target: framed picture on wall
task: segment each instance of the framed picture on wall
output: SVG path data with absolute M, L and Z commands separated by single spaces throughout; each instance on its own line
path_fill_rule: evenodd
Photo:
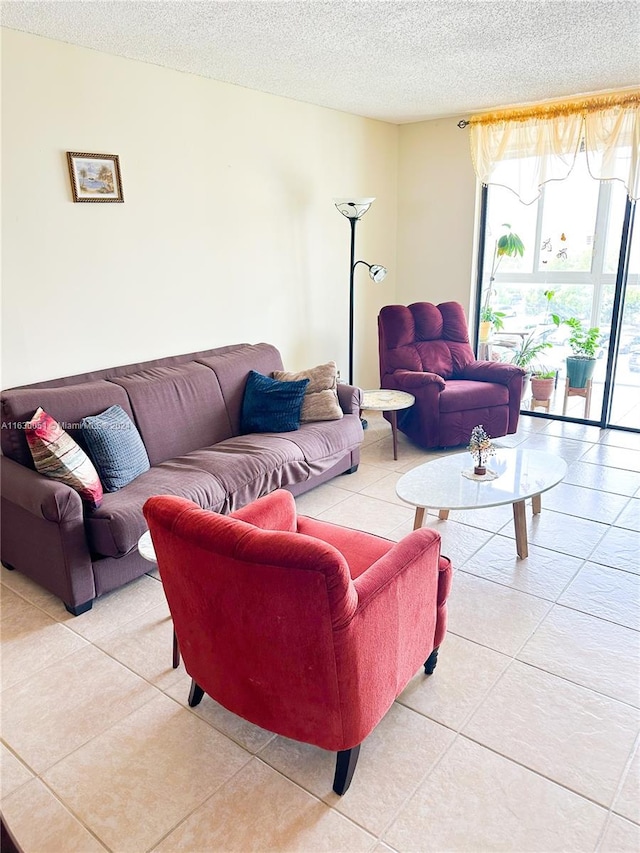
M 69 168 L 74 202 L 124 202 L 118 155 L 67 152 L 67 157 Z

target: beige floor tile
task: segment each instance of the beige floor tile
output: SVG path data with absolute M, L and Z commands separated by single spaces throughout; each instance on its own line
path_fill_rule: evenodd
M 529 546 L 527 558 L 521 559 L 517 556 L 514 540 L 499 534 L 493 538 L 460 567 L 467 573 L 482 577 L 524 592 L 553 601 L 559 596 L 584 563 L 583 559 L 531 545 Z
M 547 601 L 466 573 L 462 570 L 455 573 L 448 603 L 448 627 L 453 633 L 512 657 L 532 634 L 552 605 Z
M 462 728 L 463 734 L 565 786 L 607 807 L 611 804 L 618 783 L 640 728 L 640 720 L 637 710 L 597 693 L 521 663 L 515 660 L 472 717 Z
M 332 790 L 336 754 L 305 744 L 279 737 L 270 742 L 259 756 L 277 770 L 374 834 L 379 833 L 454 739 L 454 732 L 395 702 L 388 713 L 363 743 L 351 786 L 344 796 L 338 797 Z
M 413 466 L 420 463 L 412 456 L 408 456 L 402 457 L 400 453 L 397 461 L 393 459 L 392 445 L 383 440 L 364 446 L 361 451 L 361 461 L 365 464 L 384 469 L 389 470 L 401 471 L 403 465 L 411 464 Z
M 398 481 L 403 475 L 399 472 L 393 472 L 384 475 L 382 478 L 363 488 L 360 493 L 379 500 L 396 504 L 403 507 L 408 507 L 412 510 L 414 509 L 398 496 L 396 492 L 396 485 Z
M 2 594 L 7 589 L 11 589 L 28 601 L 43 610 L 55 619 L 64 619 L 69 615 L 60 599 L 37 584 L 19 571 L 15 570 L 11 571 L 2 566 L 0 570 L 0 576 L 2 580 Z
M 640 438 L 637 433 L 628 432 L 619 430 L 609 429 L 611 430 L 604 430 L 599 442 L 604 445 L 608 445 L 636 450 L 640 450 Z
M 200 704 L 190 710 L 228 737 L 253 754 L 263 748 L 275 735 L 230 712 L 206 694 Z M 179 677 L 164 691 L 182 705 L 188 708 L 188 697 L 191 683 L 191 679 L 182 665 L 179 670 Z
M 18 842 L 23 853 L 99 853 L 104 853 L 105 848 L 68 810 L 38 778 L 33 780 L 2 802 L 3 816 Z
M 297 497 L 296 498 L 296 508 L 297 514 L 314 517 L 348 498 L 348 493 L 343 489 L 336 488 L 332 482 L 319 485 L 315 488 Z
M 632 496 L 640 486 L 640 473 L 632 471 L 609 468 L 602 465 L 578 461 L 570 464 L 563 482 L 621 495 Z
M 358 470 L 352 474 L 338 477 L 331 481 L 331 484 L 337 488 L 350 492 L 359 492 L 376 481 L 386 476 L 387 472 L 381 468 L 361 462 L 358 467 Z
M 181 851 L 223 851 L 227 853 L 264 853 L 268 851 L 291 851 L 297 853 L 304 851 L 326 851 L 330 853 L 365 853 L 375 846 L 375 838 L 255 758 L 240 773 L 199 808 L 183 823 L 154 848 L 154 853 L 177 853 Z
M 640 848 L 640 826 L 615 815 L 612 815 L 605 831 L 603 839 L 597 849 L 599 853 L 637 853 Z
M 468 510 L 452 510 L 449 516 L 449 520 L 472 527 L 495 533 L 501 530 L 507 525 L 513 525 L 513 511 L 511 506 L 499 506 L 487 508 Z
M 640 574 L 640 532 L 611 526 L 607 531 L 591 555 L 590 560 L 595 563 Z
M 388 535 L 391 531 L 402 523 L 413 517 L 411 509 L 382 502 L 360 494 L 352 494 L 339 504 L 319 514 L 318 518 L 322 520 L 361 530 L 382 536 Z
M 543 508 L 607 524 L 613 524 L 630 500 L 625 496 L 606 493 L 591 489 L 587 489 L 568 483 L 562 482 L 543 494 L 542 499 Z
M 543 434 L 551 436 L 565 437 L 594 444 L 602 441 L 606 431 L 602 430 L 596 426 L 549 420 Z
M 626 448 L 603 444 L 598 444 L 591 447 L 584 455 L 581 459 L 581 461 L 603 465 L 628 471 L 640 472 L 640 439 L 638 439 L 638 446 L 634 449 Z
M 2 688 L 5 689 L 29 677 L 35 673 L 60 660 L 72 652 L 87 645 L 86 641 L 40 609 L 9 589 L 4 588 L 2 595 L 2 616 L 0 624 L 0 634 L 2 642 Z
M 563 459 L 568 464 L 579 459 L 583 459 L 585 456 L 594 445 L 589 443 L 571 438 L 549 435 L 545 430 L 544 434 L 540 433 L 529 435 L 527 440 L 521 444 L 522 449 L 539 450 L 553 454 Z
M 124 625 L 145 612 L 161 605 L 166 601 L 162 584 L 146 574 L 120 588 L 96 599 L 91 610 L 77 617 L 66 613 L 65 622 L 69 628 L 89 640 L 93 641 L 112 632 L 117 628 Z
M 151 682 L 163 690 L 180 678 L 181 672 L 172 668 L 173 624 L 166 602 L 159 606 L 143 613 L 142 615 L 118 628 L 111 633 L 96 639 L 94 644 L 131 670 L 146 680 Z
M 640 498 L 636 497 L 629 500 L 627 504 L 615 521 L 615 526 L 629 530 L 640 531 Z
M 559 599 L 558 603 L 636 630 L 640 630 L 640 579 L 638 575 L 591 563 L 586 563 Z
M 529 544 L 577 557 L 587 559 L 609 528 L 605 524 L 550 510 L 544 508 L 544 495 L 542 495 L 543 508 L 541 513 L 532 517 L 527 514 L 527 539 Z M 500 534 L 515 539 L 515 532 L 513 527 L 504 527 Z
M 555 606 L 517 656 L 522 661 L 623 702 L 640 707 L 640 633 L 610 622 L 561 606 Z
M 138 853 L 151 847 L 232 776 L 249 760 L 249 754 L 166 696 L 159 695 L 144 707 L 131 714 L 53 767 L 43 776 L 44 780 L 87 826 L 112 850 Z
M 622 785 L 614 802 L 612 809 L 616 813 L 632 820 L 636 823 L 640 825 L 640 748 L 636 748 L 635 754 L 627 769 L 625 778 L 623 780 Z
M 550 853 L 554 851 L 574 851 L 584 853 L 593 849 L 606 818 L 606 811 L 544 778 L 462 737 L 458 737 L 452 747 L 404 808 L 382 838 L 396 849 L 406 851 L 460 851 L 466 853 L 503 850 L 521 853 Z
M 18 788 L 33 778 L 33 775 L 12 752 L 5 747 L 4 744 L 0 744 L 0 798 L 4 799 Z
M 432 676 L 426 677 L 422 668 L 407 686 L 398 699 L 399 703 L 455 730 L 459 727 L 479 703 L 510 662 L 510 658 L 458 636 L 449 631 L 441 645 L 436 669 Z
M 156 692 L 153 687 L 93 646 L 86 646 L 16 685 L 2 691 L 2 721 L 3 739 L 34 771 L 40 773 L 121 718 L 152 699 Z
M 460 567 L 484 545 L 492 539 L 493 533 L 450 521 L 442 521 L 435 515 L 430 513 L 425 516 L 426 520 L 423 526 L 436 530 L 441 535 L 441 553 L 449 558 L 455 568 Z M 386 535 L 398 542 L 413 530 L 414 515 L 412 511 L 411 519 L 400 525 Z

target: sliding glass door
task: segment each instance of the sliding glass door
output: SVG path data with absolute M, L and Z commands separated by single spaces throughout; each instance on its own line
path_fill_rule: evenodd
M 554 389 L 547 404 L 539 405 L 527 383 L 523 397 L 523 411 L 640 430 L 640 269 L 638 239 L 633 237 L 633 208 L 620 181 L 598 182 L 589 175 L 585 156 L 581 154 L 567 180 L 547 183 L 539 199 L 527 207 L 508 189 L 495 185 L 483 190 L 483 225 L 479 271 L 478 322 L 482 308 L 489 306 L 497 316 L 487 338 L 478 344 L 479 357 L 519 363 L 529 372 L 554 378 Z M 574 319 L 586 329 L 599 328 L 594 374 L 586 391 L 576 391 L 567 381 L 567 357 L 572 355 L 570 341 L 574 328 L 564 321 Z M 517 235 L 525 248 L 522 253 L 499 254 L 500 238 L 509 233 Z M 518 160 L 513 160 L 511 168 L 518 169 Z

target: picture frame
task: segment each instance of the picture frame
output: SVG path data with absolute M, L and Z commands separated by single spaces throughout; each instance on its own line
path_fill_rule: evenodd
M 124 202 L 119 161 L 119 155 L 67 152 L 67 157 L 72 187 L 73 201 L 93 203 L 111 202 L 120 203 Z

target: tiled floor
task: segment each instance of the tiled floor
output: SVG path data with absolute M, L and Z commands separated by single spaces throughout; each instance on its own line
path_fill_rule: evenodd
M 550 450 L 563 456 L 570 466 L 565 482 L 543 496 L 543 514 L 532 519 L 528 510 L 530 557 L 516 560 L 511 508 L 452 513 L 448 522 L 429 515 L 456 567 L 449 609 L 449 630 L 433 677 L 419 672 L 363 747 L 352 787 L 342 799 L 331 793 L 334 755 L 275 736 L 231 715 L 207 697 L 192 711 L 187 706 L 189 680 L 183 669 L 171 670 L 171 626 L 159 579 L 148 575 L 97 602 L 91 612 L 73 619 L 57 600 L 15 572 L 2 571 L 2 811 L 25 851 L 271 851 L 554 851 L 640 851 L 640 439 L 636 436 L 524 417 L 518 434 L 499 443 Z M 372 414 L 358 473 L 336 479 L 297 499 L 301 512 L 399 539 L 412 529 L 413 511 L 394 495 L 398 476 L 431 456 L 401 438 L 399 460 L 393 462 L 388 424 Z

